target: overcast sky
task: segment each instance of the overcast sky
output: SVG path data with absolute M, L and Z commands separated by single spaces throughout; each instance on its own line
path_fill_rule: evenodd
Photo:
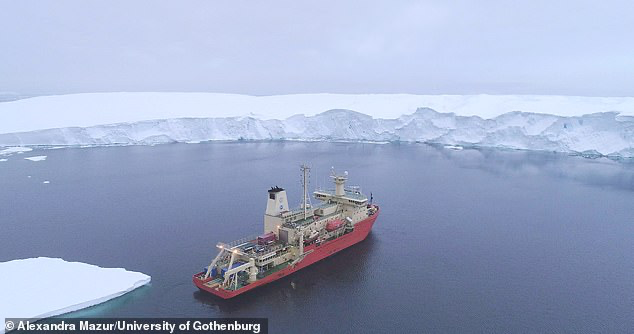
M 0 90 L 31 94 L 107 91 L 209 91 L 260 95 L 325 92 L 337 93 L 496 94 L 551 94 L 601 96 L 634 96 L 634 1 L 540 1 L 449 1 L 445 0 L 423 1 L 329 1 L 206 0 L 202 1 L 50 1 L 0 0 Z

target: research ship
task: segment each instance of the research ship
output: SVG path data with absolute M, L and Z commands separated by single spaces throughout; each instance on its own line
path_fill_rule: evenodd
M 244 238 L 228 243 L 217 243 L 219 252 L 207 267 L 193 276 L 193 282 L 200 289 L 224 299 L 229 299 L 258 287 L 282 278 L 355 244 L 366 238 L 379 214 L 379 206 L 373 203 L 372 196 L 368 199 L 360 190 L 358 186 L 345 186 L 349 174 L 338 175 L 333 169 L 330 177 L 334 183 L 334 189 L 328 190 L 318 189 L 312 194 L 319 203 L 313 206 L 308 193 L 309 166 L 302 165 L 303 200 L 298 208 L 290 210 L 285 189 L 276 186 L 268 190 L 267 204 L 264 219 L 264 230 L 262 235 Z

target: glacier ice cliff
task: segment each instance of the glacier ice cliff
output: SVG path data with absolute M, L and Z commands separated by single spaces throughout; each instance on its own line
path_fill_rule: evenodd
M 0 134 L 0 146 L 71 145 L 141 145 L 180 142 L 197 142 L 217 140 L 296 140 L 321 141 L 419 142 L 474 147 L 495 147 L 513 149 L 551 151 L 630 158 L 634 157 L 634 116 L 625 116 L 615 112 L 604 112 L 575 116 L 563 116 L 517 111 L 505 113 L 488 119 L 477 116 L 463 116 L 452 113 L 442 113 L 429 108 L 418 108 L 414 113 L 394 118 L 377 118 L 350 110 L 338 109 L 326 111 L 312 116 L 296 115 L 283 119 L 264 119 L 253 116 L 197 118 L 172 118 L 80 127 L 68 127 L 22 132 Z

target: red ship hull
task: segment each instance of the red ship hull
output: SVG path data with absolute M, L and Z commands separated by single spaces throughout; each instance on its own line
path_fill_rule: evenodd
M 193 277 L 193 282 L 200 290 L 208 292 L 224 299 L 229 299 L 241 294 L 289 275 L 316 262 L 334 254 L 363 240 L 366 238 L 379 214 L 380 210 L 377 210 L 373 215 L 355 225 L 354 231 L 336 239 L 320 245 L 312 244 L 304 248 L 304 253 L 310 252 L 303 260 L 291 266 L 291 265 L 281 270 L 247 285 L 237 290 L 228 290 L 218 287 L 210 287 L 204 284 L 211 280 L 211 278 L 205 279 L 198 278 L 205 272 L 196 273 Z

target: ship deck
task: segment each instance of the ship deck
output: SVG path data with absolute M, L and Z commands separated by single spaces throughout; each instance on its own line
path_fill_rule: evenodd
M 265 272 L 263 277 L 266 277 L 279 271 L 285 268 L 289 265 L 289 262 L 285 262 L 281 264 L 274 267 L 273 267 Z
M 272 268 L 266 271 L 264 276 L 260 278 L 257 279 L 260 280 L 266 277 L 284 269 L 285 268 L 289 265 L 289 262 L 285 262 Z M 240 289 L 252 283 L 244 282 L 240 282 L 239 280 L 237 287 L 232 286 L 224 289 L 230 291 L 235 291 Z M 220 283 L 225 279 L 221 278 L 217 278 L 213 281 L 219 280 Z
M 310 216 L 305 219 L 301 219 L 296 221 L 291 222 L 287 222 L 283 224 L 284 226 L 293 228 L 299 226 L 303 226 L 314 222 L 317 220 L 319 220 L 335 216 L 341 213 L 339 212 L 335 212 L 333 213 L 328 215 L 320 216 L 316 219 L 315 220 L 314 216 Z

